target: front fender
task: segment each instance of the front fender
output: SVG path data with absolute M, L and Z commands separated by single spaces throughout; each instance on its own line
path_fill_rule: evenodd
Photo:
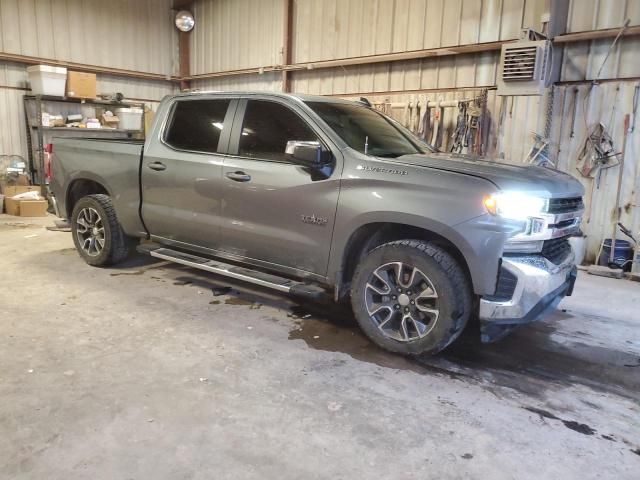
M 505 228 L 490 215 L 482 215 L 453 226 L 432 219 L 417 215 L 404 213 L 375 211 L 365 213 L 354 218 L 350 225 L 350 232 L 337 235 L 334 241 L 331 252 L 328 276 L 335 279 L 340 278 L 343 262 L 343 257 L 352 234 L 367 225 L 383 223 L 414 227 L 433 233 L 445 239 L 457 248 L 463 257 L 469 270 L 474 292 L 480 295 L 494 293 L 503 246 L 509 234 L 509 230 Z

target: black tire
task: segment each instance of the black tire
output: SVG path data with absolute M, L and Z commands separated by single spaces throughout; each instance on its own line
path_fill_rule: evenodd
M 462 332 L 470 316 L 473 297 L 471 285 L 463 269 L 455 259 L 443 249 L 431 243 L 420 240 L 401 240 L 384 244 L 368 252 L 356 269 L 351 285 L 351 302 L 354 315 L 364 333 L 376 344 L 386 350 L 407 355 L 436 354 L 452 343 Z M 426 278 L 425 282 L 417 282 L 423 287 L 430 281 L 430 286 L 421 293 L 431 292 L 428 299 L 416 298 L 416 293 L 405 289 L 404 293 L 413 294 L 411 305 L 402 306 L 394 302 L 407 301 L 407 295 L 402 298 L 397 295 L 392 297 L 379 295 L 375 289 L 385 289 L 384 285 L 394 286 L 393 277 L 396 268 L 401 272 L 418 271 L 421 276 L 412 272 L 411 281 L 415 278 Z M 405 315 L 423 316 L 421 324 L 409 319 L 404 327 L 398 327 L 400 339 L 390 337 L 394 324 L 405 323 L 403 311 L 410 312 Z M 384 302 L 390 302 L 389 306 L 385 306 L 380 315 L 385 317 L 382 322 L 368 312 L 367 304 L 372 311 Z M 426 306 L 438 312 L 427 315 L 419 311 L 418 304 L 424 300 L 434 303 Z M 377 282 L 381 277 L 374 277 L 374 273 L 384 273 L 388 281 L 379 283 L 373 291 L 370 282 Z M 371 295 L 378 295 L 379 303 L 370 304 Z M 385 321 L 388 311 L 393 315 L 391 320 Z M 404 267 L 390 267 L 401 263 Z M 399 273 L 406 280 L 408 275 Z
M 126 235 L 119 224 L 112 202 L 109 196 L 102 194 L 93 194 L 81 198 L 74 207 L 71 218 L 72 235 L 76 249 L 88 265 L 102 267 L 116 264 L 128 258 L 134 244 L 134 239 Z M 85 241 L 91 245 L 90 237 L 82 241 L 83 236 L 91 236 L 85 228 L 87 212 L 96 212 L 101 221 L 96 224 L 102 230 L 100 239 L 104 242 L 99 252 L 97 248 L 87 250 Z M 93 245 L 99 246 L 100 242 L 94 241 Z M 85 229 L 84 234 L 81 229 Z

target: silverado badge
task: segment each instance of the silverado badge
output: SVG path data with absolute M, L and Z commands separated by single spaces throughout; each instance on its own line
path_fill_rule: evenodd
M 383 173 L 387 174 L 400 175 L 408 175 L 408 171 L 404 170 L 392 168 L 377 167 L 373 167 L 366 165 L 359 165 L 355 168 L 358 170 L 362 170 L 366 172 Z

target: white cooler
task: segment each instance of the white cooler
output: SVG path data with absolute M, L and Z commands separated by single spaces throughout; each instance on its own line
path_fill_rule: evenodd
M 115 113 L 119 120 L 119 124 L 118 128 L 126 130 L 141 130 L 142 126 L 142 121 L 143 109 L 134 107 L 132 108 L 119 108 L 115 109 Z
M 36 65 L 27 67 L 32 93 L 38 95 L 64 96 L 66 83 L 67 69 L 63 67 L 56 67 L 45 65 Z

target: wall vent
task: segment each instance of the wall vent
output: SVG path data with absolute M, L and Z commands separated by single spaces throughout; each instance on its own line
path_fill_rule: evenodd
M 501 55 L 498 78 L 498 95 L 542 95 L 548 75 L 547 69 L 551 66 L 548 58 L 550 47 L 547 40 L 540 41 L 522 41 L 503 45 Z

